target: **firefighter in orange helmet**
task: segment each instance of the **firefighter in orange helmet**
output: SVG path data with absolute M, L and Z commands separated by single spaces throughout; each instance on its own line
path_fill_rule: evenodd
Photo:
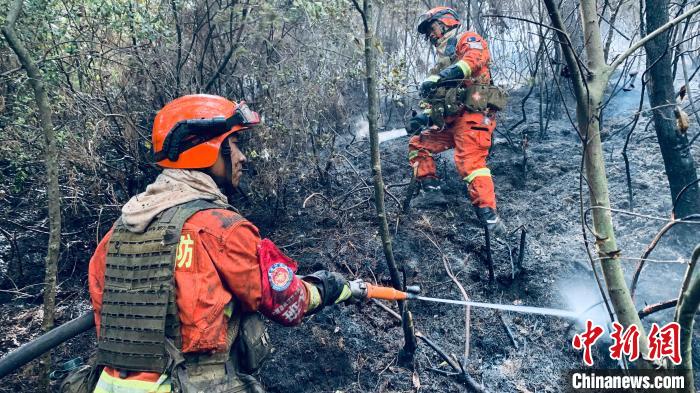
M 425 111 L 411 118 L 409 127 L 416 135 L 411 138 L 409 144 L 409 161 L 421 186 L 420 193 L 414 200 L 417 206 L 445 204 L 436 175 L 436 169 L 433 154 L 453 148 L 457 171 L 466 183 L 469 197 L 481 222 L 495 235 L 505 234 L 505 226 L 497 213 L 494 186 L 486 160 L 496 122 L 494 114 L 488 109 L 476 111 L 460 102 L 452 105 L 450 112 L 441 107 L 439 115 L 434 105 L 430 104 L 436 93 L 441 92 L 440 100 L 445 101 L 451 97 L 459 97 L 458 93 L 450 95 L 450 89 L 460 88 L 464 91 L 471 86 L 492 84 L 489 68 L 490 55 L 486 41 L 473 31 L 459 32 L 460 22 L 458 14 L 448 7 L 436 7 L 423 14 L 417 28 L 435 47 L 438 54 L 437 64 L 431 71 L 431 75 L 421 84 L 420 91 Z
M 119 392 L 193 392 L 210 391 L 263 392 L 261 385 L 251 376 L 270 352 L 269 338 L 260 315 L 287 326 L 298 325 L 304 316 L 330 305 L 348 300 L 352 297 L 349 284 L 340 274 L 322 271 L 304 277 L 296 276 L 297 263 L 282 253 L 269 239 L 261 239 L 257 228 L 229 206 L 224 192 L 238 185 L 246 158 L 237 145 L 237 134 L 258 124 L 261 118 L 245 104 L 212 95 L 187 95 L 170 102 L 159 111 L 153 125 L 152 141 L 156 163 L 164 169 L 153 183 L 123 206 L 121 217 L 98 245 L 89 265 L 89 287 L 98 336 L 97 362 L 103 369 L 94 391 L 98 393 Z

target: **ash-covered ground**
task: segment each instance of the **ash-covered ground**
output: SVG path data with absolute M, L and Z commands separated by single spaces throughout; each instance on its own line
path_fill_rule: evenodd
M 581 142 L 565 115 L 551 121 L 545 137 L 539 139 L 538 101 L 534 94 L 527 105 L 528 121 L 523 126 L 530 135 L 525 169 L 522 152 L 510 147 L 502 134 L 496 134 L 489 162 L 496 185 L 499 210 L 511 231 L 523 226 L 528 234 L 522 274 L 512 280 L 508 246 L 496 242 L 492 248 L 497 280 L 489 284 L 483 235 L 450 158 L 451 151 L 442 154 L 438 166 L 450 204 L 443 209 L 415 210 L 401 215 L 398 202 L 403 200 L 411 172 L 406 161 L 408 136 L 381 143 L 383 174 L 390 193 L 386 199 L 395 255 L 410 284 L 419 284 L 426 296 L 460 299 L 462 295 L 445 270 L 447 264 L 472 300 L 583 311 L 593 307 L 585 316 L 603 324 L 608 321 L 584 248 L 580 209 Z M 269 392 L 454 392 L 467 390 L 462 379 L 433 370 L 451 371 L 432 350 L 419 342 L 414 372 L 399 365 L 397 358 L 404 341 L 400 324 L 382 309 L 370 303 L 329 308 L 307 319 L 299 328 L 270 327 L 276 352 L 260 373 Z M 339 139 L 330 186 L 298 187 L 291 217 L 272 230 L 261 225 L 262 235 L 271 238 L 300 264 L 300 275 L 323 268 L 341 272 L 350 277 L 388 285 L 389 277 L 376 224 L 367 140 Z M 571 336 L 581 328 L 562 318 L 471 308 L 468 372 L 491 392 L 560 392 L 565 385 L 564 372 L 582 366 L 581 354 L 571 348 Z M 635 130 L 629 152 L 633 181 L 635 214 L 669 218 L 672 203 L 653 127 L 645 128 L 648 117 L 643 117 Z M 613 133 L 629 121 L 639 99 L 639 89 L 616 95 L 604 120 L 605 146 L 612 208 L 628 210 L 624 163 L 621 153 L 625 133 Z M 449 353 L 461 358 L 465 350 L 465 308 L 433 303 L 410 302 L 416 328 Z M 631 276 L 638 258 L 665 221 L 614 212 L 618 244 L 623 253 L 626 272 Z M 636 301 L 639 307 L 676 297 L 684 269 L 683 263 L 649 263 L 642 274 Z M 0 324 L 0 347 L 3 353 L 38 335 L 41 317 L 37 306 L 7 304 L 1 307 L 6 317 Z M 700 236 L 680 242 L 670 233 L 650 256 L 657 260 L 687 260 Z M 60 290 L 61 323 L 89 309 L 85 287 Z M 56 363 L 77 356 L 89 357 L 94 351 L 94 333 L 87 333 L 55 351 Z M 32 392 L 33 370 L 31 366 L 4 380 L 0 392 Z M 504 130 L 519 120 L 522 93 L 512 95 L 510 109 L 500 115 L 499 128 Z M 599 344 L 593 360 L 602 367 L 616 367 L 607 359 L 606 344 Z M 670 321 L 671 311 L 651 316 L 644 321 Z M 512 248 L 518 249 L 518 230 L 509 239 Z M 519 144 L 522 126 L 511 134 Z M 584 185 L 584 208 L 589 205 Z M 695 124 L 689 133 L 700 132 Z M 255 212 L 247 216 L 256 223 Z M 700 157 L 697 145 L 692 154 Z
M 522 153 L 510 148 L 504 137 L 497 134 L 489 163 L 495 180 L 500 212 L 512 231 L 521 226 L 527 229 L 527 247 L 523 274 L 511 281 L 511 265 L 507 245 L 495 243 L 493 254 L 497 278 L 493 284 L 488 283 L 483 233 L 466 198 L 465 187 L 454 170 L 451 151 L 441 154 L 439 169 L 450 206 L 436 210 L 411 210 L 408 215 L 400 215 L 397 202 L 389 195 L 386 200 L 397 259 L 406 269 L 409 284 L 419 284 L 427 296 L 461 299 L 461 293 L 446 273 L 443 256 L 472 300 L 568 309 L 580 312 L 602 325 L 609 321 L 593 276 L 583 242 L 580 208 L 581 141 L 565 115 L 551 121 L 545 138 L 538 139 L 537 98 L 531 98 L 527 107 L 529 136 L 527 168 L 524 172 Z M 398 352 L 404 343 L 400 324 L 373 304 L 327 310 L 309 319 L 300 329 L 272 328 L 279 351 L 263 372 L 266 385 L 274 392 L 325 392 L 408 391 L 443 392 L 466 391 L 465 385 L 457 377 L 441 375 L 429 368 L 451 371 L 429 347 L 419 345 L 416 374 L 397 365 Z M 503 313 L 472 308 L 469 367 L 471 374 L 492 392 L 560 392 L 565 385 L 564 372 L 582 366 L 581 353 L 571 349 L 571 336 L 581 328 L 562 318 Z M 328 211 L 348 208 L 371 197 L 371 188 L 356 192 L 333 209 L 320 197 L 309 201 L 292 226 L 268 235 L 290 246 L 285 249 L 301 262 L 305 273 L 322 266 L 368 280 L 389 283 L 371 200 L 340 214 Z M 635 213 L 668 219 L 672 202 L 653 127 L 645 128 L 648 117 L 643 117 L 635 129 L 629 149 Z M 605 142 L 612 208 L 628 210 L 624 163 L 621 152 L 626 132 L 610 134 L 629 121 L 639 102 L 639 87 L 629 92 L 620 92 L 611 101 L 604 132 L 610 136 Z M 458 306 L 411 302 L 416 328 L 430 337 L 449 353 L 460 357 L 464 352 L 465 332 L 464 309 Z M 665 221 L 613 212 L 618 244 L 623 253 L 626 272 L 630 278 L 639 257 Z M 636 298 L 639 307 L 676 297 L 685 268 L 682 263 L 648 263 L 642 274 Z M 407 187 L 391 187 L 409 181 L 409 169 L 406 164 L 407 136 L 381 143 L 383 175 L 390 192 L 402 201 Z M 340 151 L 360 173 L 359 177 L 343 157 L 336 160 L 336 169 L 343 183 L 362 189 L 362 180 L 370 184 L 368 141 L 358 141 Z M 656 260 L 687 261 L 700 235 L 679 242 L 671 231 L 649 257 Z M 512 96 L 510 110 L 499 117 L 502 129 L 520 120 L 519 103 L 522 93 Z M 598 343 L 594 361 L 601 367 L 617 367 L 607 357 L 607 343 Z M 649 316 L 644 322 L 669 322 L 673 310 Z M 518 232 L 510 237 L 511 248 L 518 249 Z M 503 324 L 509 328 L 518 346 L 513 345 Z M 584 182 L 584 209 L 589 204 Z M 700 157 L 697 145 L 692 154 Z

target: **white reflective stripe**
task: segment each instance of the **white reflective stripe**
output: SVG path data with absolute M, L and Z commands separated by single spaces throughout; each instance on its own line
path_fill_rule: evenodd
M 98 381 L 94 393 L 164 393 L 171 392 L 172 388 L 170 380 L 167 374 L 163 374 L 156 382 L 122 379 L 111 376 L 107 372 L 103 370 Z
M 440 78 L 438 75 L 430 75 L 427 79 L 426 77 L 426 81 L 438 82 Z
M 477 49 L 484 50 L 483 45 L 481 42 L 477 41 L 478 42 L 469 42 L 468 46 L 472 49 Z

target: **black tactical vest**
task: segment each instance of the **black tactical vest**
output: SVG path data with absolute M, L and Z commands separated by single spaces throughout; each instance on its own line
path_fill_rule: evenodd
M 169 209 L 158 215 L 149 225 L 144 233 L 134 233 L 129 231 L 120 219 L 116 224 L 108 245 L 100 329 L 98 341 L 97 362 L 120 370 L 166 372 L 171 359 L 168 354 L 166 338 L 172 340 L 176 348 L 181 348 L 180 326 L 175 298 L 174 271 L 178 244 L 184 222 L 196 212 L 207 209 L 222 208 L 222 206 L 203 200 L 195 200 Z

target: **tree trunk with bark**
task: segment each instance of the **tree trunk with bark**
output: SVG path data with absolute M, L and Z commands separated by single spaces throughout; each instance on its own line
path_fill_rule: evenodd
M 628 57 L 642 46 L 680 22 L 700 11 L 700 5 L 696 6 L 684 14 L 654 30 L 615 59 L 611 65 L 605 64 L 603 46 L 598 21 L 596 0 L 581 0 L 581 9 L 585 47 L 587 58 L 587 68 L 583 68 L 576 57 L 557 6 L 554 0 L 544 0 L 553 25 L 556 30 L 567 64 L 571 70 L 573 88 L 577 103 L 577 124 L 584 140 L 584 156 L 585 170 L 590 195 L 594 234 L 599 258 L 607 287 L 607 291 L 619 322 L 626 327 L 636 325 L 640 332 L 640 352 L 644 355 L 648 355 L 648 342 L 623 275 L 620 258 L 621 252 L 616 243 L 611 214 L 607 178 L 600 134 L 600 119 L 602 98 L 612 73 Z M 638 363 L 642 367 L 650 366 L 643 361 Z
M 700 273 L 696 270 L 698 262 L 700 259 L 700 244 L 698 244 L 693 251 L 683 284 L 679 296 L 674 321 L 680 324 L 681 330 L 680 344 L 681 356 L 681 363 L 675 367 L 681 369 L 683 373 L 690 392 L 695 392 L 693 365 L 692 347 L 694 320 L 700 304 Z
M 612 221 L 607 178 L 600 134 L 600 108 L 603 96 L 613 69 L 605 63 L 601 36 L 598 23 L 596 4 L 595 0 L 582 0 L 581 8 L 585 46 L 588 63 L 588 72 L 584 75 L 573 51 L 557 6 L 553 0 L 544 0 L 560 41 L 565 58 L 572 74 L 572 81 L 577 103 L 577 119 L 578 127 L 584 138 L 584 155 L 585 171 L 588 181 L 597 250 L 610 299 L 618 319 L 624 326 L 637 325 L 641 332 L 644 330 L 627 287 L 620 261 L 621 252 L 617 246 Z M 640 339 L 640 352 L 646 354 L 649 346 L 642 333 Z
M 365 37 L 364 42 L 364 54 L 366 66 L 366 83 L 368 98 L 368 122 L 371 156 L 371 165 L 374 182 L 375 205 L 377 213 L 377 220 L 382 241 L 384 254 L 386 259 L 394 288 L 399 290 L 403 289 L 399 272 L 396 266 L 386 214 L 384 199 L 384 184 L 381 169 L 381 159 L 379 149 L 378 129 L 377 124 L 379 117 L 379 101 L 376 83 L 376 63 L 374 50 L 375 42 L 372 20 L 372 0 L 363 0 L 361 8 L 356 0 L 352 1 L 362 17 Z M 405 302 L 399 302 L 399 307 L 402 313 L 402 322 L 405 339 L 405 343 L 402 353 L 402 360 L 408 364 L 412 364 L 417 344 L 413 324 L 412 316 Z
M 15 34 L 14 27 L 23 6 L 23 0 L 15 0 L 12 4 L 6 20 L 6 24 L 2 28 L 2 32 L 9 45 L 26 71 L 31 85 L 34 91 L 40 125 L 42 129 L 44 138 L 44 157 L 47 179 L 47 192 L 49 231 L 48 249 L 45 264 L 45 273 L 43 299 L 43 314 L 42 328 L 46 332 L 54 328 L 57 267 L 60 249 L 61 227 L 60 193 L 58 179 L 58 157 L 51 114 L 51 109 L 41 73 L 24 45 Z M 49 392 L 48 375 L 51 365 L 51 353 L 49 352 L 41 359 L 42 373 L 42 382 L 44 389 Z
M 683 188 L 697 179 L 697 174 L 693 158 L 688 143 L 687 135 L 680 132 L 675 119 L 674 110 L 676 104 L 673 80 L 670 38 L 670 31 L 668 30 L 645 44 L 647 55 L 647 67 L 652 66 L 649 71 L 648 95 L 653 112 L 653 118 L 659 145 L 662 155 L 672 198 L 675 199 Z M 655 12 L 646 12 L 646 25 L 648 31 L 653 31 L 667 23 L 668 19 L 669 0 L 647 0 L 647 9 Z M 677 217 L 681 218 L 693 214 L 700 213 L 700 187 L 696 183 L 684 192 L 675 209 Z

